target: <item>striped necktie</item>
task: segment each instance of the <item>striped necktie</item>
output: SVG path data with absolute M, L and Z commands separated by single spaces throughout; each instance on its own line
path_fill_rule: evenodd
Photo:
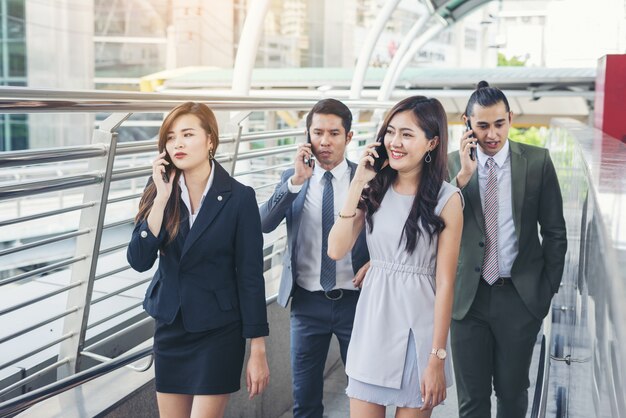
M 336 262 L 327 256 L 328 244 L 328 235 L 334 223 L 334 197 L 332 181 L 333 177 L 331 171 L 326 171 L 324 175 L 325 182 L 323 190 L 322 207 L 322 235 L 321 260 L 320 283 L 324 291 L 330 291 L 335 287 L 336 281 Z
M 486 237 L 485 242 L 485 251 L 482 269 L 482 275 L 485 281 L 491 285 L 497 281 L 499 277 L 498 250 L 498 186 L 495 160 L 490 157 L 487 161 L 488 174 L 484 199 L 484 210 L 485 232 Z

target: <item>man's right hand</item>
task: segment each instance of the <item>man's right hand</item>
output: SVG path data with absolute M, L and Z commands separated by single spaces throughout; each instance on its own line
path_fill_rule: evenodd
M 470 149 L 478 147 L 475 142 L 477 140 L 473 137 L 471 137 L 474 131 L 470 130 L 463 133 L 460 142 L 459 151 L 461 166 L 460 170 L 456 177 L 457 183 L 457 187 L 462 188 L 466 186 L 477 168 L 477 160 L 472 160 L 469 155 Z
M 302 185 L 305 181 L 311 177 L 313 173 L 313 169 L 315 164 L 315 159 L 311 167 L 304 163 L 304 159 L 306 158 L 310 160 L 312 156 L 312 151 L 310 143 L 299 144 L 295 157 L 294 166 L 295 170 L 294 174 L 291 179 L 292 185 L 297 186 Z

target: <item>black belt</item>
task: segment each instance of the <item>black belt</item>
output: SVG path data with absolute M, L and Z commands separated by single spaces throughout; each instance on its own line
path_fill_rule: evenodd
M 481 275 L 480 279 L 481 283 L 483 283 L 491 287 L 499 287 L 512 283 L 511 278 L 512 277 L 499 277 L 493 284 L 489 285 L 489 284 Z
M 353 293 L 355 294 L 358 293 L 358 290 L 352 291 L 353 290 L 339 289 L 332 289 L 334 290 L 326 291 L 314 291 L 310 293 L 324 295 L 327 299 L 335 301 L 341 299 L 345 296 L 347 296 Z

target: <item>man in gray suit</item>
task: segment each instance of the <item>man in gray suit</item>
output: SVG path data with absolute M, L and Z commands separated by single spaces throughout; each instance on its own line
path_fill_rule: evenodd
M 513 116 L 503 92 L 482 81 L 470 98 L 463 118 L 471 129 L 462 137 L 460 151 L 449 155 L 449 172 L 453 184 L 460 188 L 465 200 L 463 232 L 455 287 L 451 341 L 459 403 L 459 415 L 463 418 L 485 418 L 491 415 L 490 398 L 493 384 L 497 398 L 497 417 L 502 418 L 525 418 L 528 404 L 529 370 L 534 345 L 542 320 L 548 312 L 553 294 L 558 290 L 562 275 L 567 244 L 561 192 L 554 167 L 547 150 L 511 141 L 507 139 Z
M 364 273 L 369 257 L 363 232 L 350 254 L 338 261 L 331 260 L 327 254 L 328 233 L 344 202 L 357 165 L 344 159 L 345 150 L 352 137 L 351 127 L 352 117 L 350 110 L 342 102 L 332 99 L 323 99 L 315 105 L 306 118 L 307 143 L 299 145 L 295 158 L 294 167 L 285 171 L 273 195 L 260 209 L 263 233 L 270 233 L 286 218 L 288 246 L 283 259 L 283 267 L 278 299 L 279 305 L 286 307 L 291 298 L 291 357 L 294 404 L 294 418 L 322 418 L 323 372 L 331 338 L 334 333 L 339 342 L 342 359 L 345 365 L 359 291 L 356 286 Z

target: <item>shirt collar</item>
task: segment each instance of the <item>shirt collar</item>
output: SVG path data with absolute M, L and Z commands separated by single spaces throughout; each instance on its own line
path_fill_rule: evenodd
M 503 167 L 503 166 L 507 159 L 509 154 L 509 140 L 507 139 L 504 145 L 500 151 L 499 151 L 492 157 L 499 168 Z M 485 166 L 487 161 L 490 157 L 482 151 L 480 147 L 476 147 L 477 151 L 478 161 L 480 165 Z
M 201 205 L 205 197 L 208 193 L 211 187 L 214 180 L 215 164 L 212 164 L 211 171 L 207 183 L 203 192 L 200 205 Z M 184 179 L 184 173 L 181 173 L 179 180 L 179 185 L 181 189 L 181 195 L 185 201 L 185 199 L 190 202 L 189 192 Z
M 336 180 L 339 181 L 347 174 L 349 170 L 349 166 L 345 157 L 340 164 L 339 164 L 331 170 L 330 170 Z M 317 163 L 314 168 L 314 172 L 313 175 L 317 182 L 321 182 L 323 179 L 326 171 L 320 166 Z

